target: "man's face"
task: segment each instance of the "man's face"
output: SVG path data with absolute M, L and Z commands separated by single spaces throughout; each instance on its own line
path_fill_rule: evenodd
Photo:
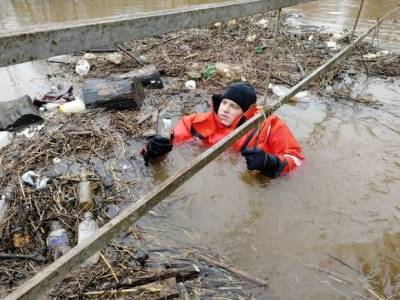
M 229 127 L 235 119 L 239 116 L 243 114 L 243 110 L 242 109 L 238 104 L 231 100 L 227 99 L 223 99 L 220 105 L 218 110 L 218 114 L 217 114 L 221 122 L 224 126 Z

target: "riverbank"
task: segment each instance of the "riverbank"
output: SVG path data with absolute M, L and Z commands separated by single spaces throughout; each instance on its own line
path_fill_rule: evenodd
M 85 165 L 91 172 L 90 180 L 97 184 L 95 216 L 101 226 L 112 218 L 108 211 L 123 209 L 124 205 L 136 200 L 153 187 L 155 171 L 144 167 L 139 151 L 145 141 L 144 134 L 154 127 L 153 112 L 174 103 L 180 105 L 182 113 L 208 110 L 210 95 L 218 92 L 231 81 L 246 80 L 256 87 L 259 94 L 263 94 L 274 20 L 270 14 L 212 25 L 208 28 L 185 31 L 160 37 L 127 43 L 123 46 L 135 59 L 123 52 L 121 65 L 114 65 L 101 55 L 88 59 L 92 69 L 86 77 L 101 77 L 129 71 L 140 66 L 139 61 L 156 65 L 162 71 L 165 89 L 148 91 L 145 105 L 140 112 L 132 111 L 114 112 L 95 110 L 72 116 L 50 113 L 42 128 L 34 136 L 34 141 L 20 138 L 2 150 L 0 157 L 2 163 L 0 185 L 3 190 L 7 185 L 12 188 L 14 196 L 10 202 L 10 215 L 19 217 L 9 218 L 2 227 L 1 251 L 9 251 L 13 228 L 20 224 L 24 224 L 26 235 L 30 237 L 25 246 L 14 251 L 21 254 L 39 253 L 46 258 L 45 262 L 24 262 L 6 261 L 8 272 L 1 280 L 9 289 L 15 287 L 23 280 L 31 276 L 50 261 L 44 242 L 50 220 L 60 219 L 68 230 L 72 244 L 76 243 L 76 226 L 82 218 L 82 212 L 76 206 L 77 182 L 80 176 L 74 171 Z M 333 36 L 313 28 L 294 28 L 286 24 L 283 28 L 273 69 L 273 84 L 291 86 L 303 76 L 315 68 L 338 51 L 327 45 Z M 359 74 L 365 72 L 365 64 L 370 74 L 386 77 L 394 74 L 398 79 L 398 57 L 388 62 L 389 55 L 362 60 L 360 52 L 356 51 L 347 57 L 346 65 L 339 64 L 327 78 L 312 85 L 310 89 L 311 94 L 332 97 L 365 105 L 379 106 L 379 100 L 352 92 L 352 85 Z M 111 268 L 103 261 L 96 266 L 82 270 L 79 279 L 70 278 L 60 283 L 54 293 L 56 297 L 81 296 L 85 293 L 102 290 L 105 282 L 117 281 L 128 276 L 133 277 L 157 271 L 153 264 L 162 264 L 157 256 L 142 266 L 131 266 L 131 260 L 120 254 L 126 246 L 119 243 L 111 243 L 103 253 Z M 45 191 L 40 191 L 19 185 L 20 176 L 31 169 L 43 173 L 62 167 L 64 172 L 54 177 Z M 251 296 L 253 287 L 241 283 L 229 288 L 228 274 L 217 275 L 214 281 L 221 281 L 230 293 L 229 298 Z M 138 243 L 150 252 L 154 246 L 146 246 L 148 240 L 139 238 L 145 229 L 133 228 L 127 252 L 137 253 Z M 166 249 L 169 257 L 166 264 L 176 264 L 187 257 L 188 248 L 176 254 L 165 241 L 157 246 Z M 201 284 L 195 288 L 188 283 L 189 293 L 207 295 Z M 366 44 L 360 46 L 361 55 L 378 52 Z M 197 90 L 187 90 L 185 84 L 188 79 L 196 80 Z M 349 41 L 345 34 L 336 38 L 336 45 L 343 46 Z M 65 64 L 65 71 L 74 74 L 75 63 Z M 76 77 L 76 87 L 86 78 Z M 213 292 L 220 295 L 224 289 L 216 288 Z M 103 280 L 90 280 L 94 274 Z M 204 269 L 200 280 L 207 280 Z M 158 237 L 148 238 L 157 244 Z M 217 68 L 217 63 L 225 64 L 224 68 Z M 219 257 L 216 253 L 207 253 L 213 257 Z M 198 263 L 193 258 L 188 263 Z M 374 66 L 383 67 L 377 71 Z

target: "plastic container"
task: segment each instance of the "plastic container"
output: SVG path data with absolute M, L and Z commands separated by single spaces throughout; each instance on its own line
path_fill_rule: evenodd
M 98 229 L 99 228 L 96 222 L 93 218 L 93 214 L 90 212 L 86 212 L 84 215 L 84 220 L 79 224 L 78 229 L 78 244 L 79 244 L 85 241 L 93 236 Z M 90 266 L 97 263 L 99 260 L 99 254 L 98 252 L 81 264 L 81 267 L 85 267 Z
M 171 140 L 171 137 L 172 131 L 176 124 L 179 119 L 180 113 L 179 108 L 175 105 L 176 106 L 172 105 L 166 109 L 160 112 L 157 119 L 156 134 Z
M 6 219 L 8 212 L 9 207 L 8 202 L 5 195 L 2 195 L 0 201 L 0 223 Z
M 87 210 L 85 211 L 90 210 L 94 207 L 93 196 L 90 184 L 90 181 L 87 180 L 87 174 L 85 170 L 81 170 L 81 175 L 80 173 L 81 181 L 79 185 L 79 205 L 80 209 Z
M 53 221 L 50 226 L 50 232 L 46 239 L 46 243 L 49 251 L 54 260 L 58 259 L 60 257 L 71 249 L 69 238 L 67 232 L 58 221 Z
M 60 112 L 67 113 L 78 113 L 82 112 L 86 109 L 85 105 L 83 101 L 79 99 L 69 102 L 66 103 L 60 106 Z

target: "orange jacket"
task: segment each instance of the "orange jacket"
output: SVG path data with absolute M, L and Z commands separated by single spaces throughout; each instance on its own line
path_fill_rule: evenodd
M 281 174 L 285 174 L 299 166 L 304 158 L 301 153 L 302 149 L 283 120 L 273 114 L 263 121 L 259 129 L 250 130 L 248 133 L 234 143 L 232 147 L 239 151 L 243 150 L 245 147 L 250 148 L 257 147 L 268 153 L 278 156 L 281 161 L 287 163 Z M 173 131 L 174 135 L 174 144 L 200 139 L 206 146 L 212 146 L 218 142 L 245 121 L 249 119 L 259 112 L 260 108 L 254 106 L 246 111 L 243 116 L 234 121 L 230 127 L 225 127 L 220 121 L 216 113 L 214 112 L 192 114 L 185 117 L 178 122 Z

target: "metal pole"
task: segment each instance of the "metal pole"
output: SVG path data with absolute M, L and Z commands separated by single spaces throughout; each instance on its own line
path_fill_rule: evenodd
M 358 25 L 359 20 L 364 4 L 365 0 L 361 0 L 361 2 L 357 17 L 353 28 L 350 41 L 352 42 L 353 40 L 354 34 L 356 29 Z
M 268 89 L 271 77 L 272 72 L 272 68 L 273 60 L 276 48 L 276 43 L 280 25 L 281 13 L 281 9 L 278 10 L 278 15 L 276 19 L 276 24 L 275 29 L 273 42 L 272 49 L 270 57 L 269 66 L 269 70 L 267 75 L 266 84 L 263 103 L 264 101 L 264 106 L 268 105 L 267 104 Z

